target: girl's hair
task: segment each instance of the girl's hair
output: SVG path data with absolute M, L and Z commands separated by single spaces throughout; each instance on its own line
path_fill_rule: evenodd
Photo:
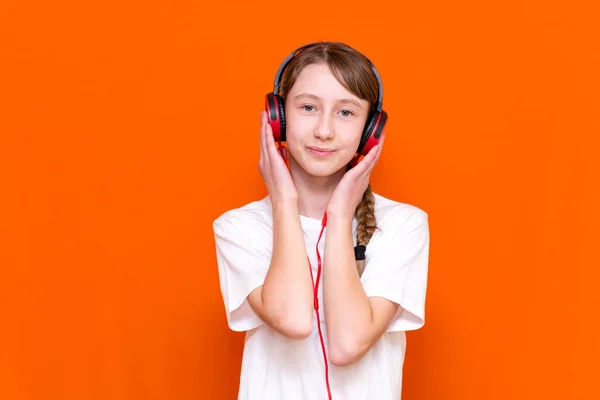
M 369 61 L 364 55 L 347 45 L 339 42 L 318 42 L 306 46 L 298 51 L 286 68 L 281 78 L 280 89 L 280 95 L 285 99 L 295 82 L 302 69 L 310 64 L 325 63 L 339 82 L 348 90 L 359 98 L 368 101 L 371 109 L 377 101 L 379 86 L 376 78 L 372 71 Z M 375 200 L 370 184 L 364 193 L 361 201 L 357 207 L 355 213 L 358 221 L 357 232 L 357 244 L 366 246 L 377 228 L 374 210 Z M 365 267 L 365 260 L 357 260 L 357 269 L 360 277 Z

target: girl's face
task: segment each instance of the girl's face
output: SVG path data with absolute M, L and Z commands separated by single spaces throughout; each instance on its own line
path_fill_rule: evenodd
M 332 73 L 327 65 L 322 63 L 308 65 L 299 74 L 296 81 L 286 97 L 285 105 L 286 125 L 286 139 L 290 154 L 294 160 L 307 174 L 317 177 L 326 177 L 334 174 L 347 166 L 356 153 L 369 111 L 369 103 L 365 100 L 360 99 L 342 86 Z

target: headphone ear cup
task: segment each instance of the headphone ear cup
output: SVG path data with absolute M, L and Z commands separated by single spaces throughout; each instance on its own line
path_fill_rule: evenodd
M 276 98 L 278 106 L 278 111 L 280 127 L 280 140 L 283 142 L 287 141 L 286 140 L 286 128 L 285 107 L 285 103 L 284 99 L 280 96 L 276 94 Z
M 364 127 L 360 143 L 357 152 L 358 154 L 367 155 L 362 153 L 365 149 L 365 146 L 374 129 L 377 119 L 377 113 L 373 111 L 368 116 L 367 122 Z
M 273 132 L 273 137 L 277 143 L 281 141 L 281 120 L 279 114 L 279 105 L 277 99 L 280 96 L 274 95 L 272 91 L 271 93 L 267 93 L 267 95 L 265 98 L 265 110 L 267 113 L 267 120 L 269 121 L 269 125 L 271 125 L 271 129 Z
M 378 143 L 387 120 L 387 113 L 383 110 L 380 112 L 372 111 L 365 125 L 359 146 L 356 152 L 361 155 L 366 156 L 372 147 L 373 147 Z
M 285 121 L 283 99 L 278 95 L 274 95 L 273 92 L 267 94 L 265 101 L 265 109 L 267 113 L 268 121 L 272 129 L 275 142 L 280 142 L 285 141 Z

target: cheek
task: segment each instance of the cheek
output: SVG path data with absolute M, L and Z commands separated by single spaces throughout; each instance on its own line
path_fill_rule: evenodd
M 310 135 L 314 128 L 312 120 L 301 115 L 286 112 L 286 138 L 290 145 L 303 140 Z
M 343 145 L 353 149 L 357 149 L 361 139 L 363 131 L 364 125 L 359 123 L 358 123 L 342 127 L 345 128 L 339 133 L 343 133 L 340 136 L 343 143 Z

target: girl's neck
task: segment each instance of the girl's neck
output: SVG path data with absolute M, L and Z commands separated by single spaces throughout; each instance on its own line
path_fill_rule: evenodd
M 308 174 L 290 157 L 290 172 L 298 193 L 298 200 L 299 214 L 303 216 L 315 219 L 322 219 L 329 200 L 332 194 L 345 172 L 343 169 L 327 177 L 316 177 Z

